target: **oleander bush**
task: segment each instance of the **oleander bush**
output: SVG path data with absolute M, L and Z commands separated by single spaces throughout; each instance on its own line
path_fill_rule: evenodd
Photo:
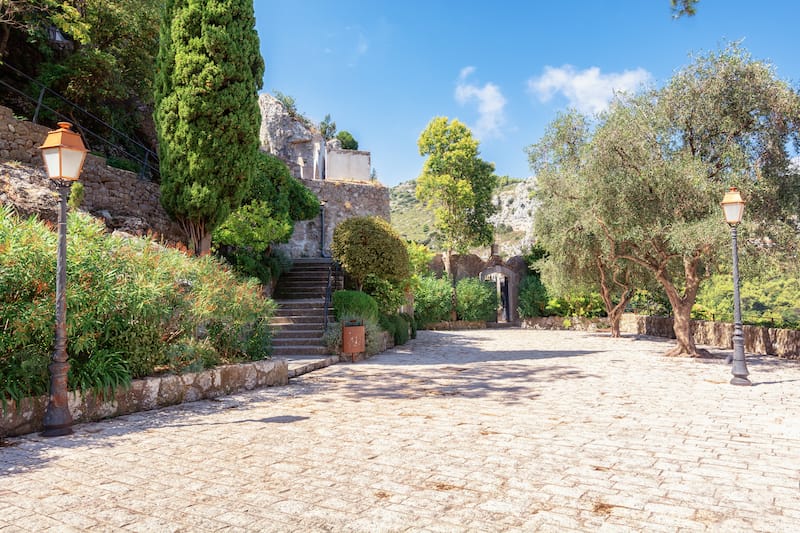
M 431 276 L 420 276 L 415 293 L 414 310 L 414 315 L 417 321 L 418 327 L 424 327 L 429 324 L 450 319 L 450 315 L 452 299 L 452 287 L 448 279 Z
M 269 321 L 275 305 L 262 297 L 257 280 L 238 278 L 227 266 L 212 257 L 190 258 L 177 250 L 165 248 L 145 239 L 125 239 L 106 235 L 104 225 L 85 214 L 71 213 L 68 219 L 67 350 L 71 366 L 68 378 L 71 388 L 92 389 L 101 394 L 127 384 L 133 378 L 164 372 L 203 368 L 217 364 L 268 358 L 271 351 Z M 54 314 L 57 237 L 52 228 L 34 219 L 20 220 L 8 207 L 0 207 L 0 398 L 5 400 L 45 394 L 48 387 L 47 367 L 54 345 Z
M 497 309 L 498 305 L 496 284 L 493 282 L 485 282 L 475 278 L 465 278 L 457 282 L 457 315 L 461 320 L 472 321 L 488 321 L 495 320 L 497 316 Z

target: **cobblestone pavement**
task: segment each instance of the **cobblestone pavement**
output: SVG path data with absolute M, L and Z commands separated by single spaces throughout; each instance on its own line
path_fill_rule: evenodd
M 335 365 L 297 378 L 291 385 L 77 426 L 75 435 L 45 440 L 35 435 L 7 440 L 0 454 L 0 531 L 9 531 L 506 531 L 798 531 L 800 524 L 800 362 L 750 356 L 752 388 L 729 386 L 730 373 L 722 358 L 694 360 L 661 357 L 671 343 L 663 340 L 572 332 L 517 330 L 448 332 L 421 332 L 417 340 L 361 363 Z

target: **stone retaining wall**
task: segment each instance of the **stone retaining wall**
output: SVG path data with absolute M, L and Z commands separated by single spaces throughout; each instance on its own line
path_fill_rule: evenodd
M 745 341 L 745 350 L 752 353 L 758 353 L 777 356 L 790 359 L 800 359 L 800 331 L 752 326 L 743 326 Z M 668 317 L 647 316 L 625 313 L 622 318 L 620 325 L 621 332 L 670 338 L 675 338 L 672 318 Z M 595 331 L 609 328 L 608 318 L 591 319 L 574 317 L 538 317 L 524 320 L 522 326 L 537 329 L 572 329 L 586 331 Z M 692 332 L 696 343 L 732 350 L 733 325 L 728 323 L 692 320 Z M 569 320 L 569 326 L 565 325 L 565 320 Z
M 105 158 L 87 154 L 80 180 L 84 187 L 85 195 L 81 208 L 106 220 L 109 227 L 139 234 L 155 233 L 171 241 L 178 241 L 184 239 L 179 226 L 171 221 L 160 203 L 160 191 L 157 183 L 139 179 L 136 173 L 107 166 Z M 39 148 L 51 128 L 16 119 L 10 109 L 0 105 L 0 161 L 6 162 L 0 172 L 0 194 L 5 202 L 15 205 L 24 216 L 36 213 L 43 218 L 57 217 L 57 198 L 53 195 L 42 194 L 35 191 L 56 190 L 54 184 L 46 177 Z M 40 197 L 30 206 L 29 197 L 35 194 Z M 16 162 L 22 165 L 9 165 L 8 162 Z
M 324 213 L 324 226 L 325 231 L 324 246 L 326 255 L 330 256 L 330 247 L 336 225 L 346 219 L 357 216 L 377 216 L 390 220 L 389 189 L 377 182 L 362 182 L 301 180 L 320 200 L 325 202 Z M 283 251 L 292 258 L 313 257 L 321 257 L 320 227 L 321 216 L 312 220 L 295 223 L 294 231 L 289 243 L 280 245 L 277 248 Z
M 800 331 L 744 325 L 743 327 L 746 351 L 771 355 L 792 359 L 800 359 Z M 631 314 L 625 314 L 622 319 L 621 328 L 623 332 L 674 338 L 673 325 L 673 319 L 669 317 L 643 316 Z M 733 324 L 728 323 L 692 320 L 692 332 L 696 343 L 732 349 Z
M 265 360 L 256 362 L 222 366 L 200 372 L 177 375 L 170 375 L 134 380 L 128 389 L 117 391 L 113 398 L 105 400 L 92 393 L 70 392 L 69 397 L 69 407 L 75 423 L 97 420 L 235 393 L 256 388 L 288 384 L 288 363 L 284 360 Z M 0 418 L 0 436 L 15 436 L 42 430 L 47 397 L 24 399 L 19 406 L 10 401 Z

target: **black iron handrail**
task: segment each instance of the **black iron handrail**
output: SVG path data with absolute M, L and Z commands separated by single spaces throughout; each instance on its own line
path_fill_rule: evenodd
M 335 261 L 332 261 L 329 266 L 328 271 L 328 276 L 323 309 L 324 316 L 323 319 L 324 330 L 327 331 L 329 314 L 332 304 L 333 283 L 336 283 L 337 276 L 341 271 L 341 267 L 339 263 Z
M 84 138 L 85 142 L 91 147 L 90 139 L 96 140 L 102 145 L 109 147 L 122 154 L 126 158 L 138 164 L 140 168 L 139 175 L 140 179 L 153 179 L 158 182 L 160 177 L 158 155 L 136 139 L 132 138 L 79 105 L 71 101 L 13 66 L 4 60 L 0 65 L 23 77 L 40 89 L 38 98 L 33 97 L 24 91 L 1 79 L 0 84 L 29 100 L 36 103 L 35 111 L 32 119 L 32 123 L 38 123 L 39 114 L 42 109 L 49 111 L 61 119 L 76 123 L 75 126 Z M 78 111 L 123 138 L 142 152 L 143 156 L 132 153 L 123 147 L 109 141 L 101 135 L 81 125 L 74 116 L 68 116 L 44 103 L 44 94 L 49 94 L 64 102 L 67 106 Z

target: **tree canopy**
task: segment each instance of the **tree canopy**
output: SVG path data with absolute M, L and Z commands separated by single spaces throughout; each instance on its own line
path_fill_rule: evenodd
M 539 245 L 549 252 L 534 266 L 540 270 L 543 281 L 553 293 L 568 296 L 578 291 L 599 290 L 611 324 L 612 336 L 620 336 L 620 320 L 626 305 L 643 277 L 638 266 L 619 257 L 616 249 L 604 238 L 591 206 L 593 201 L 592 180 L 586 173 L 589 160 L 590 124 L 588 118 L 575 112 L 569 112 L 558 117 L 548 128 L 542 140 L 527 149 L 532 170 L 536 175 L 535 197 L 538 203 L 535 220 L 535 233 Z
M 264 66 L 260 53 L 252 0 L 167 0 L 163 9 L 160 44 L 156 68 L 155 115 L 161 161 L 161 201 L 168 213 L 181 224 L 193 249 L 201 255 L 209 252 L 212 233 L 241 202 L 249 188 L 258 157 L 260 116 L 257 95 L 261 82 Z
M 334 230 L 331 251 L 334 257 L 357 284 L 359 291 L 363 289 L 364 281 L 371 276 L 391 282 L 402 281 L 410 276 L 410 262 L 405 243 L 387 221 L 379 217 L 365 217 L 351 217 L 338 224 Z
M 347 150 L 357 150 L 359 146 L 357 141 L 350 132 L 342 130 L 335 136 L 341 143 L 342 149 Z
M 718 206 L 728 186 L 739 186 L 748 202 L 746 219 L 741 228 L 748 242 L 758 245 L 763 253 L 777 247 L 781 237 L 792 234 L 792 222 L 800 197 L 800 180 L 790 160 L 790 146 L 797 147 L 800 99 L 794 90 L 776 77 L 770 65 L 753 59 L 735 44 L 721 51 L 700 56 L 690 65 L 678 72 L 664 88 L 616 100 L 605 114 L 600 116 L 586 153 L 585 171 L 582 175 L 580 206 L 595 220 L 594 232 L 602 241 L 603 250 L 613 250 L 616 258 L 639 266 L 663 287 L 672 307 L 677 345 L 672 354 L 698 355 L 690 330 L 690 314 L 702 281 L 729 261 L 729 235 Z
M 435 209 L 436 227 L 442 234 L 449 255 L 453 251 L 466 252 L 469 247 L 492 244 L 494 227 L 487 220 L 496 210 L 491 200 L 497 181 L 494 171 L 494 165 L 479 158 L 478 141 L 473 138 L 470 130 L 457 119 L 451 121 L 446 117 L 438 117 L 433 119 L 419 137 L 418 144 L 420 155 L 427 156 L 422 172 L 417 180 L 416 197 Z

